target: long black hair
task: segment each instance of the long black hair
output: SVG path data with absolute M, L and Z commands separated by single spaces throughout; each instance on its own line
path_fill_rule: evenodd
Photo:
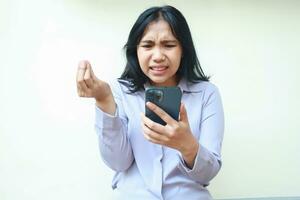
M 138 18 L 132 28 L 129 35 L 127 42 L 124 47 L 126 54 L 127 61 L 126 66 L 120 78 L 119 77 L 119 82 L 126 85 L 132 93 L 144 88 L 144 83 L 150 80 L 142 71 L 140 67 L 137 55 L 137 47 L 141 40 L 145 30 L 150 23 L 158 20 L 162 18 L 168 23 L 171 29 L 173 34 L 179 42 L 182 48 L 182 56 L 180 65 L 176 74 L 179 79 L 184 77 L 187 81 L 195 83 L 201 81 L 209 81 L 209 77 L 205 75 L 200 65 L 192 39 L 191 33 L 187 23 L 184 17 L 180 11 L 175 8 L 171 6 L 167 5 L 168 6 L 156 7 L 152 7 L 144 11 Z

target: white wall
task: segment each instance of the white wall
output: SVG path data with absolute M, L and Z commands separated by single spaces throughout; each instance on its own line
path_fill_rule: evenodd
M 104 80 L 110 80 L 119 76 L 124 66 L 124 56 L 122 49 L 130 29 L 139 13 L 150 6 L 168 3 L 180 9 L 189 22 L 202 66 L 207 73 L 212 76 L 212 80 L 220 89 L 223 99 L 226 118 L 226 129 L 223 148 L 223 168 L 210 185 L 210 190 L 215 198 L 278 196 L 300 196 L 300 133 L 299 123 L 300 113 L 299 75 L 300 27 L 300 1 L 273 1 L 269 0 L 243 1 L 149 1 L 145 2 L 136 0 L 123 2 L 68 0 L 63 1 L 55 0 L 0 0 L 0 200 L 29 199 L 58 199 L 109 199 L 111 194 L 110 182 L 113 174 L 102 162 L 98 152 L 96 136 L 93 128 L 94 118 L 94 102 L 90 99 L 77 98 L 75 80 L 77 62 L 82 59 L 89 59 L 94 67 L 97 75 Z

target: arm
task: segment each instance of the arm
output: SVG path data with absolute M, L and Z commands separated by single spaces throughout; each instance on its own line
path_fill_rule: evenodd
M 179 169 L 187 176 L 193 180 L 203 185 L 208 185 L 209 181 L 217 174 L 221 166 L 221 162 L 220 155 L 224 129 L 224 120 L 223 111 L 220 94 L 215 86 L 209 85 L 204 92 L 202 104 L 201 119 L 199 126 L 200 132 L 199 141 L 195 138 L 191 131 L 187 114 L 184 104 L 181 104 L 179 121 L 177 121 L 172 118 L 163 110 L 151 102 L 147 102 L 146 106 L 159 116 L 162 120 L 166 122 L 165 126 L 154 122 L 144 115 L 141 115 L 143 124 L 142 125 L 145 138 L 153 143 L 162 145 L 177 149 L 180 153 L 180 157 L 181 161 L 178 165 Z
M 122 107 L 117 104 L 116 111 L 115 115 L 111 115 L 102 111 L 101 109 L 96 106 L 96 116 L 95 127 L 98 138 L 100 152 L 103 160 L 107 166 L 116 171 L 124 171 L 128 169 L 131 165 L 134 160 L 131 147 L 129 140 L 127 136 L 127 120 L 122 116 L 123 112 Z
M 180 160 L 182 161 L 179 165 L 180 170 L 189 177 L 194 180 L 204 185 L 208 185 L 210 180 L 214 178 L 220 169 L 221 165 L 221 158 L 220 154 L 224 131 L 224 117 L 222 104 L 220 95 L 218 90 L 216 87 L 212 87 L 210 90 L 205 92 L 204 98 L 204 102 L 202 110 L 201 124 L 200 131 L 200 137 L 198 143 L 198 147 L 193 164 L 191 168 L 189 168 L 183 158 Z
M 99 141 L 99 146 L 102 157 L 105 163 L 111 168 L 116 171 L 123 171 L 129 168 L 133 161 L 133 156 L 131 146 L 127 137 L 127 122 L 124 111 L 122 109 L 122 102 L 119 94 L 121 94 L 121 90 L 116 90 L 115 95 L 114 96 L 110 86 L 105 82 L 97 78 L 94 74 L 91 66 L 88 61 L 80 61 L 78 68 L 76 82 L 77 80 L 77 92 L 80 97 L 94 98 L 96 101 L 96 119 L 95 126 Z

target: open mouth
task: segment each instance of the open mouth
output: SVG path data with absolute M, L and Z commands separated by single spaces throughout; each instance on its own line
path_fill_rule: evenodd
M 163 76 L 167 71 L 168 67 L 166 66 L 151 66 L 150 68 L 149 66 L 151 74 L 155 76 Z
M 154 66 L 153 68 L 153 66 L 149 68 L 153 71 L 160 72 L 164 71 L 169 67 L 165 66 Z

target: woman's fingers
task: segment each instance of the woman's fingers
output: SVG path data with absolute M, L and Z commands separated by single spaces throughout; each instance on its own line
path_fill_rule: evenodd
M 78 95 L 81 97 L 91 97 L 95 98 L 99 102 L 105 99 L 112 95 L 109 85 L 105 82 L 97 78 L 94 74 L 91 65 L 88 61 L 84 60 L 80 61 L 78 65 L 77 76 L 76 78 Z
M 183 121 L 188 123 L 188 117 L 186 109 L 184 104 L 182 103 L 181 102 L 180 109 L 180 114 L 179 112 L 180 116 L 180 121 Z
M 95 80 L 97 80 L 97 77 L 95 75 L 89 62 L 88 61 L 88 66 L 90 70 L 90 74 L 92 79 Z
M 82 97 L 86 96 L 86 95 L 88 92 L 88 88 L 84 79 L 85 73 L 86 75 L 87 67 L 87 61 L 80 61 L 78 66 L 76 80 L 77 85 L 77 89 L 78 95 Z
M 162 134 L 158 133 L 147 126 L 146 124 L 142 123 L 142 126 L 144 133 L 145 138 L 152 142 L 162 144 L 168 141 L 168 137 Z
M 146 105 L 147 107 L 160 117 L 163 121 L 172 126 L 173 125 L 177 124 L 177 121 L 172 118 L 172 117 L 159 107 L 154 104 L 150 102 L 147 102 Z
M 93 88 L 93 80 L 91 74 L 91 67 L 88 63 L 83 79 L 84 77 L 84 82 L 85 82 L 87 87 L 89 88 Z
M 80 61 L 78 65 L 77 73 L 76 77 L 76 81 L 78 82 L 83 81 L 84 76 L 87 66 L 86 68 L 86 64 L 85 61 Z
M 165 127 L 162 125 L 153 121 L 147 117 L 142 113 L 141 115 L 142 121 L 142 123 L 150 129 L 156 132 L 160 133 L 164 133 L 165 131 Z

